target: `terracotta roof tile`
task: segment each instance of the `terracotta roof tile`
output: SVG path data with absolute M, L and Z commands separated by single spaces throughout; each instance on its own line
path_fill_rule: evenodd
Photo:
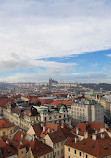
M 13 126 L 13 124 L 8 121 L 7 120 L 3 118 L 4 119 L 0 119 L 0 128 L 8 128 Z
M 37 158 L 49 153 L 53 151 L 53 149 L 47 145 L 40 141 L 36 139 L 30 143 L 30 145 L 32 152 L 34 156 L 34 158 Z
M 96 157 L 104 157 L 110 155 L 111 155 L 111 139 L 105 132 L 104 135 L 105 133 L 105 138 L 101 138 L 99 133 L 97 136 L 97 140 L 94 140 L 90 137 L 86 138 L 88 139 L 84 139 L 81 141 L 77 141 L 75 144 L 75 140 L 73 138 L 69 137 L 66 142 L 65 145 L 69 146 L 70 147 L 74 148 L 89 154 Z

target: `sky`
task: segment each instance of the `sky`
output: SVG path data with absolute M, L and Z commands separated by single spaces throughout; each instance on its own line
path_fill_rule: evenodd
M 50 77 L 57 80 L 60 82 L 71 82 L 94 83 L 101 83 L 99 82 L 111 83 L 111 0 L 44 0 L 0 0 L 0 81 L 11 82 L 47 82 Z

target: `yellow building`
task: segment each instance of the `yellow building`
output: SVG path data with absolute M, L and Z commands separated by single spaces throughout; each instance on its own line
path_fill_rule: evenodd
M 4 119 L 0 119 L 0 137 L 4 136 L 5 135 L 9 137 L 10 139 L 10 137 L 14 132 L 14 125 L 5 119 L 3 118 Z
M 85 139 L 81 140 L 81 141 L 76 137 L 73 138 L 71 137 L 68 138 L 64 146 L 64 158 L 99 158 L 97 157 L 102 158 L 108 157 L 107 158 L 111 157 L 111 139 L 107 134 L 106 132 L 102 132 L 104 133 L 93 134 Z

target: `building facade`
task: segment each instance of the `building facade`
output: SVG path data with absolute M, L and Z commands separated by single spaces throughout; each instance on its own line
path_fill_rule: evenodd
M 103 106 L 102 106 L 98 103 L 97 103 L 94 101 L 80 100 L 82 101 L 78 101 L 74 103 L 73 104 L 71 107 L 72 121 L 72 125 L 76 125 L 81 122 L 88 121 L 104 122 L 104 110 Z

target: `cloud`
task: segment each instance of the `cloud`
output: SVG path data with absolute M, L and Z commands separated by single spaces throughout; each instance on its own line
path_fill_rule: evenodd
M 41 70 L 47 78 L 52 75 L 56 77 L 56 75 L 60 75 L 61 73 L 68 74 L 70 69 L 77 65 L 74 63 L 61 63 L 52 61 L 34 60 L 36 59 L 52 57 L 61 57 L 87 53 L 88 52 L 93 52 L 93 51 L 109 49 L 111 48 L 111 34 L 110 30 L 111 26 L 111 5 L 110 1 L 104 0 L 87 0 L 49 0 L 44 1 L 36 0 L 5 0 L 0 2 L 0 58 L 0 72 L 11 71 L 19 69 L 19 68 L 25 70 L 34 69 L 35 74 L 20 74 L 16 72 L 14 76 L 9 76 L 8 80 L 13 78 L 13 80 L 18 80 L 20 79 L 27 80 L 27 75 L 29 79 L 30 79 L 40 71 L 41 71 L 40 67 L 44 67 L 45 71 Z M 70 73 L 76 73 L 75 71 Z
M 23 0 L 18 1 L 16 0 L 11 0 L 9 1 L 7 0 L 1 3 L 1 11 L 0 18 L 1 22 L 0 29 L 1 30 L 0 37 L 0 41 L 1 57 L 10 57 L 11 52 L 14 52 L 23 56 L 27 56 L 31 58 L 35 58 L 55 56 L 67 56 L 73 54 L 81 54 L 87 52 L 111 48 L 110 47 L 111 36 L 110 32 L 111 24 L 110 8 L 111 4 L 109 3 L 107 4 L 105 0 L 91 0 L 90 2 L 87 0 L 83 2 L 83 0 L 75 1 L 77 0 L 71 1 L 63 0 L 57 1 L 53 1 L 49 0 L 45 1 Z
M 111 57 L 111 54 L 107 54 L 108 57 Z

